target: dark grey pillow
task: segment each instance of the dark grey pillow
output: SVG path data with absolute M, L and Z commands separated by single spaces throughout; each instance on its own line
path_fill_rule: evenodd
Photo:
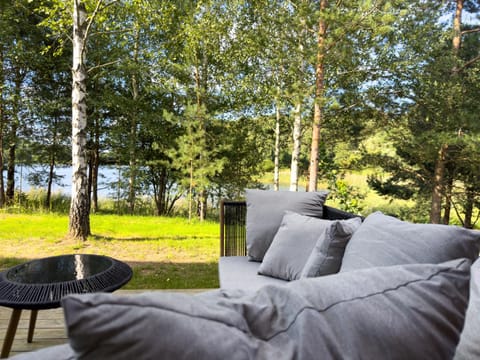
M 283 286 L 265 286 L 256 292 L 228 291 L 216 291 L 196 296 L 160 292 L 129 296 L 106 294 L 71 295 L 62 300 L 70 343 L 79 359 L 233 359 L 360 359 L 414 360 L 419 359 L 452 359 L 460 335 L 467 303 L 470 272 L 470 261 L 465 258 L 441 264 L 413 264 L 369 269 L 295 281 Z
M 406 222 L 390 216 L 385 215 L 380 212 L 375 212 L 368 216 L 354 234 L 346 247 L 340 271 L 348 271 L 371 267 L 413 263 L 439 263 L 458 258 L 467 258 L 473 261 L 479 255 L 480 237 L 480 231 L 471 230 L 456 226 L 433 224 L 418 224 Z
M 296 280 L 302 277 L 313 277 L 338 272 L 345 247 L 352 234 L 361 222 L 360 218 L 348 220 L 328 220 L 310 217 L 286 211 L 280 226 L 259 268 L 259 274 L 266 275 L 286 280 Z
M 460 340 L 455 353 L 454 360 L 467 360 L 480 359 L 480 261 L 478 258 L 471 267 L 470 290 L 469 301 L 466 313 L 464 327 L 461 333 Z
M 346 220 L 334 220 L 330 227 L 326 228 L 322 235 L 317 241 L 302 271 L 301 278 L 321 276 L 331 274 L 337 273 L 340 269 L 345 249 L 347 245 L 354 233 L 360 226 L 362 222 L 361 218 L 358 217 Z
M 247 252 L 250 260 L 258 261 L 262 261 L 264 256 L 272 241 L 279 227 L 286 210 L 290 210 L 299 214 L 314 217 L 322 218 L 323 214 L 323 208 L 328 192 L 324 191 L 316 192 L 299 192 L 246 189 L 247 214 L 246 219 L 246 230 Z

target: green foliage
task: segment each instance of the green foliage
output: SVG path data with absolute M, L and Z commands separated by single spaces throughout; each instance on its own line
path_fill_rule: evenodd
M 329 197 L 333 202 L 338 203 L 339 208 L 346 211 L 359 214 L 363 211 L 362 201 L 366 196 L 360 191 L 358 187 L 350 185 L 345 181 L 343 176 L 336 173 L 337 172 L 332 172 L 328 181 Z
M 277 105 L 281 111 L 281 149 L 282 167 L 291 159 L 293 114 L 299 104 L 302 130 L 301 173 L 307 171 L 315 87 L 315 66 L 318 60 L 318 21 L 323 18 L 327 24 L 325 64 L 325 92 L 319 101 L 323 109 L 320 176 L 330 180 L 345 208 L 361 206 L 349 201 L 362 195 L 360 191 L 337 181 L 346 171 L 367 166 L 382 167 L 381 176 L 372 176 L 370 182 L 379 193 L 422 203 L 430 197 L 432 175 L 440 144 L 450 145 L 447 181 L 453 180 L 452 199 L 460 213 L 477 204 L 477 194 L 471 190 L 478 182 L 478 106 L 480 75 L 477 62 L 470 62 L 478 53 L 478 35 L 475 24 L 464 26 L 465 34 L 459 54 L 451 55 L 451 24 L 438 22 L 453 11 L 454 2 L 422 1 L 356 1 L 328 2 L 328 8 L 320 13 L 318 2 L 298 1 L 157 1 L 143 0 L 111 1 L 85 0 L 91 23 L 88 42 L 88 152 L 91 169 L 98 165 L 112 164 L 127 168 L 116 185 L 115 207 L 105 205 L 104 211 L 128 212 L 134 204 L 136 214 L 172 214 L 174 208 L 187 209 L 178 199 L 191 187 L 192 203 L 197 204 L 207 197 L 212 205 L 221 197 L 241 197 L 245 188 L 261 186 L 257 180 L 265 172 L 274 152 L 274 110 Z M 2 66 L 0 70 L 2 160 L 8 161 L 9 144 L 16 144 L 16 163 L 69 164 L 70 148 L 70 93 L 72 4 L 61 0 L 23 1 L 1 2 L 0 25 Z M 33 208 L 40 208 L 40 202 L 19 194 L 18 198 Z M 465 7 L 474 14 L 478 14 L 478 1 L 468 1 Z M 46 187 L 46 177 L 39 172 L 37 186 Z M 62 205 L 51 204 L 52 210 Z
M 47 194 L 45 189 L 39 188 L 34 188 L 26 192 L 15 192 L 14 202 L 5 209 L 10 213 L 56 213 L 63 214 L 68 213 L 70 205 L 70 198 L 61 192 L 53 192 L 51 195 L 50 204 L 47 204 Z

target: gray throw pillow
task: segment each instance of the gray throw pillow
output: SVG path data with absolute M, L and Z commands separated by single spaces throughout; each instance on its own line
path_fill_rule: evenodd
M 468 300 L 470 269 L 470 261 L 465 258 L 441 264 L 415 264 L 373 268 L 296 281 L 280 286 L 266 286 L 255 292 L 229 291 L 214 291 L 195 296 L 161 292 L 129 296 L 106 294 L 71 295 L 62 300 L 70 344 L 79 359 L 223 359 L 239 360 L 250 359 L 318 359 L 326 360 L 341 359 L 382 359 L 395 360 L 452 359 L 460 335 Z
M 479 256 L 480 236 L 480 231 L 471 230 L 456 226 L 433 224 L 419 224 L 406 222 L 390 216 L 385 215 L 380 212 L 375 212 L 366 217 L 362 224 L 352 237 L 347 245 L 342 262 L 341 272 L 379 266 L 384 266 L 413 263 L 439 263 L 459 258 L 467 258 L 473 261 Z
M 480 259 L 477 259 L 471 268 L 470 289 L 469 301 L 466 313 L 464 327 L 460 336 L 460 340 L 455 353 L 454 360 L 467 360 L 480 359 Z
M 246 220 L 246 232 L 247 254 L 252 261 L 262 261 L 264 256 L 272 241 L 279 227 L 286 210 L 290 210 L 299 214 L 314 217 L 322 218 L 323 214 L 323 208 L 328 192 L 326 191 L 312 192 L 271 191 L 267 190 L 246 189 L 246 196 L 247 211 Z
M 348 220 L 326 220 L 302 215 L 288 211 L 286 211 L 280 226 L 258 270 L 259 274 L 266 275 L 286 280 L 296 280 L 302 277 L 313 277 L 338 272 L 345 247 L 352 234 L 361 222 L 360 218 Z
M 337 273 L 340 269 L 346 246 L 356 230 L 359 228 L 362 222 L 361 218 L 357 217 L 346 220 L 334 220 L 331 225 L 325 229 L 321 237 L 319 237 L 302 271 L 301 278 L 310 277 L 314 277 Z

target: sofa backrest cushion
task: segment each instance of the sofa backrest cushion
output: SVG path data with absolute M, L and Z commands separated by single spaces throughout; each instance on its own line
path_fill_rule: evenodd
M 465 360 L 480 359 L 480 259 L 477 259 L 471 268 L 470 289 L 469 301 L 468 305 L 463 329 L 460 336 L 460 340 L 455 353 L 454 360 Z
M 255 292 L 229 291 L 215 291 L 195 296 L 175 293 L 156 292 L 130 296 L 110 294 L 71 295 L 62 300 L 70 344 L 80 359 L 223 359 L 324 359 L 387 359 L 392 360 L 449 359 L 453 357 L 463 323 L 468 300 L 470 265 L 469 259 L 461 259 L 441 264 L 415 264 L 373 268 L 296 281 L 280 286 L 266 286 Z
M 259 268 L 259 274 L 266 275 L 286 280 L 296 280 L 302 277 L 312 277 L 335 273 L 339 271 L 345 247 L 351 236 L 361 223 L 361 218 L 355 218 L 348 220 L 327 220 L 301 215 L 290 211 L 286 211 L 279 228 Z
M 323 214 L 323 207 L 328 193 L 327 191 L 309 192 L 273 191 L 268 190 L 246 189 L 247 214 L 246 219 L 246 232 L 247 254 L 252 261 L 262 261 L 264 256 L 272 241 L 279 227 L 286 210 L 290 210 L 299 214 L 314 217 L 322 218 Z
M 480 231 L 466 229 L 458 226 L 434 224 L 420 224 L 406 222 L 379 212 L 375 212 L 366 217 L 363 223 L 353 235 L 346 247 L 340 272 L 372 267 L 414 263 L 439 263 L 458 258 L 468 258 L 473 261 L 478 257 L 480 244 Z

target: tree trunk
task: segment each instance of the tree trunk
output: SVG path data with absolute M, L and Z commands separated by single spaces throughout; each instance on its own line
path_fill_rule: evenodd
M 72 193 L 69 220 L 69 235 L 74 238 L 85 240 L 90 233 L 90 224 L 89 217 L 90 209 L 88 189 L 87 168 L 86 134 L 87 118 L 86 93 L 86 86 L 87 72 L 85 67 L 85 63 L 87 16 L 85 5 L 81 0 L 74 0 L 73 21 L 73 55 L 72 78 Z
M 443 218 L 443 224 L 448 225 L 450 222 L 451 209 L 452 201 L 453 179 L 453 175 L 451 173 L 449 177 L 448 176 L 448 181 L 445 187 L 445 198 Z
M 466 195 L 465 212 L 464 227 L 470 229 L 474 228 L 473 227 L 472 221 L 473 213 L 475 198 L 475 190 L 470 187 L 469 186 L 466 190 Z
M 56 165 L 55 149 L 57 145 L 57 133 L 58 119 L 55 117 L 53 120 L 52 142 L 52 146 L 49 150 L 49 159 L 50 157 L 49 166 L 49 172 L 47 184 L 47 195 L 45 201 L 45 208 L 51 209 L 51 198 L 54 175 L 55 164 Z
M 18 136 L 19 113 L 21 97 L 22 76 L 18 68 L 15 68 L 15 93 L 13 101 L 12 114 L 10 124 L 8 152 L 7 175 L 6 201 L 11 204 L 14 202 L 15 184 L 16 149 L 17 146 Z
M 4 165 L 3 160 L 4 156 L 3 149 L 3 143 L 5 123 L 5 115 L 3 109 L 4 109 L 3 96 L 4 70 L 3 72 L 3 46 L 0 41 L 0 208 L 4 207 L 6 202 L 4 189 L 5 189 L 3 176 L 4 172 L 3 169 Z
M 53 152 L 50 156 L 49 171 L 47 185 L 47 193 L 45 201 L 45 208 L 47 209 L 51 209 L 51 199 L 53 180 L 54 176 L 55 162 L 55 155 Z
M 461 46 L 461 28 L 462 18 L 461 20 L 462 15 L 464 0 L 456 0 L 456 8 L 455 15 L 453 21 L 453 32 L 454 32 L 452 44 L 454 53 L 457 54 Z
M 317 44 L 316 84 L 314 108 L 314 115 L 312 131 L 312 137 L 310 159 L 308 191 L 316 191 L 318 179 L 319 157 L 320 133 L 322 124 L 323 112 L 322 114 L 323 97 L 325 89 L 324 78 L 324 67 L 325 45 L 327 25 L 321 13 L 327 8 L 327 0 L 320 0 L 320 15 Z
M 139 88 L 137 75 L 133 72 L 131 79 L 132 95 L 134 107 L 131 113 L 129 155 L 129 178 L 128 201 L 129 211 L 132 216 L 134 214 L 136 197 L 137 165 L 137 158 L 136 154 L 137 136 L 138 114 L 137 103 L 139 96 Z M 138 25 L 135 23 L 134 45 L 133 60 L 134 64 L 138 63 L 139 39 L 139 32 Z
M 100 156 L 99 152 L 100 146 L 100 141 L 99 137 L 100 137 L 98 126 L 98 119 L 96 122 L 96 128 L 94 136 L 95 138 L 93 148 L 91 152 L 91 170 L 90 168 L 91 174 L 91 208 L 95 213 L 99 211 L 98 200 L 98 181 L 100 160 Z
M 301 148 L 301 101 L 298 101 L 295 107 L 294 117 L 293 136 L 293 144 L 291 160 L 290 177 L 290 191 L 298 191 L 298 179 L 299 163 L 299 159 Z
M 275 130 L 275 136 L 274 159 L 274 191 L 279 191 L 279 170 L 280 140 L 280 114 L 279 103 L 277 99 L 275 102 L 276 113 Z
M 207 191 L 204 189 L 203 188 L 200 192 L 199 197 L 199 219 L 200 221 L 204 221 L 206 219 L 207 211 Z
M 441 211 L 442 201 L 444 190 L 444 182 L 446 163 L 446 157 L 448 149 L 448 144 L 443 144 L 439 150 L 438 155 L 435 166 L 433 181 L 432 198 L 431 205 L 430 218 L 430 222 L 436 224 L 441 224 Z
M 6 203 L 11 205 L 14 201 L 15 181 L 15 166 L 16 148 L 17 126 L 14 120 L 11 122 L 10 135 L 12 137 L 8 146 L 8 150 L 7 173 L 7 181 L 6 194 L 5 192 L 6 198 Z

